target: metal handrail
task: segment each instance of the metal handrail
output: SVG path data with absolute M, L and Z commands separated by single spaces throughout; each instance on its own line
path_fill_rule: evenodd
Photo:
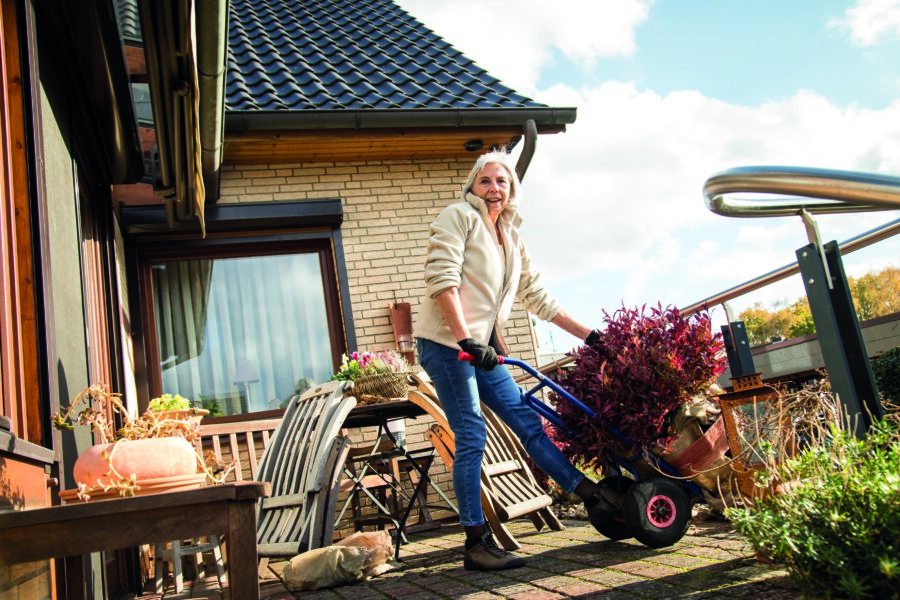
M 835 170 L 794 167 L 751 166 L 731 169 L 708 178 L 703 190 L 707 207 L 716 214 L 731 217 L 761 217 L 799 215 L 804 210 L 812 214 L 891 210 L 900 209 L 900 177 Z M 737 193 L 787 194 L 790 198 L 764 198 L 742 199 L 730 198 L 726 195 Z

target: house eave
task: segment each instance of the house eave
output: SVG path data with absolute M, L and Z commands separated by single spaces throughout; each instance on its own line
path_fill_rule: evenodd
M 533 120 L 539 129 L 549 126 L 563 126 L 574 123 L 576 118 L 576 107 L 559 108 L 457 109 L 372 109 L 350 110 L 345 109 L 286 111 L 225 111 L 225 131 L 233 133 L 259 131 L 330 129 L 358 129 L 458 127 L 473 127 L 522 126 L 527 120 Z

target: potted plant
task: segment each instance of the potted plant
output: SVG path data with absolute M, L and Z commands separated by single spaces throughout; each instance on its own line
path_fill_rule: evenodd
M 193 406 L 190 400 L 178 394 L 167 394 L 152 399 L 149 403 L 147 413 L 151 416 L 157 419 L 184 420 L 198 424 L 202 418 L 210 414 L 209 410 Z
M 391 349 L 374 352 L 353 352 L 350 356 L 344 355 L 339 371 L 332 376 L 330 380 L 338 380 L 352 382 L 353 386 L 348 386 L 347 392 L 355 395 L 359 404 L 367 404 L 403 398 L 407 396 L 408 386 L 406 378 L 409 370 L 409 364 L 397 351 Z
M 132 419 L 119 394 L 112 393 L 103 385 L 95 384 L 81 391 L 66 409 L 52 418 L 54 427 L 62 431 L 73 430 L 73 422 L 90 427 L 97 440 L 96 444 L 79 455 L 73 467 L 73 475 L 78 486 L 77 490 L 59 493 L 64 500 L 87 500 L 94 496 L 128 496 L 137 494 L 199 486 L 208 478 L 215 482 L 224 481 L 224 473 L 213 475 L 213 470 L 195 448 L 193 443 L 200 437 L 198 424 L 187 419 L 160 417 L 160 413 L 149 411 L 140 417 Z

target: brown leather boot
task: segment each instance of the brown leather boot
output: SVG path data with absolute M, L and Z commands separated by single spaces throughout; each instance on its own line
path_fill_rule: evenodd
M 524 558 L 515 555 L 499 547 L 494 540 L 492 533 L 488 532 L 483 534 L 479 543 L 465 552 L 464 565 L 465 570 L 489 571 L 502 570 L 523 566 L 526 562 Z

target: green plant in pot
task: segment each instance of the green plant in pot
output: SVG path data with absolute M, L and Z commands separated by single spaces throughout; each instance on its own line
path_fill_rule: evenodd
M 198 424 L 203 417 L 209 414 L 208 410 L 193 406 L 190 400 L 178 394 L 167 394 L 151 399 L 147 410 L 148 416 L 158 419 L 183 419 Z
M 53 417 L 53 426 L 62 431 L 74 430 L 73 423 L 89 427 L 94 435 L 96 444 L 80 454 L 73 467 L 73 475 L 78 486 L 75 497 L 87 501 L 91 496 L 130 495 L 199 486 L 208 479 L 215 483 L 223 481 L 228 470 L 218 473 L 195 448 L 194 443 L 200 437 L 197 424 L 182 418 L 169 418 L 153 411 L 136 418 L 131 417 L 119 394 L 112 393 L 103 385 L 95 384 L 81 391 L 66 409 Z M 61 492 L 60 496 L 66 499 L 73 494 Z

